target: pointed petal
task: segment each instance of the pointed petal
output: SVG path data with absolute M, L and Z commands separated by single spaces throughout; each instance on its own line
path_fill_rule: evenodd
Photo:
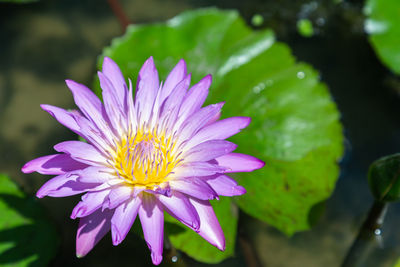
M 237 153 L 231 153 L 226 155 L 219 157 L 215 159 L 218 163 L 218 165 L 223 166 L 229 168 L 226 172 L 228 173 L 235 172 L 250 172 L 263 167 L 265 164 L 264 162 L 256 158 L 249 155 Z
M 58 197 L 62 197 L 74 195 L 82 193 L 87 191 L 99 185 L 100 184 L 93 184 L 77 182 L 76 180 L 79 175 L 67 173 L 55 177 L 49 180 L 37 191 L 36 195 L 38 198 L 42 198 L 45 196 Z
M 126 117 L 124 104 L 121 99 L 118 99 L 114 89 L 113 85 L 109 79 L 102 73 L 98 71 L 98 75 L 102 91 L 104 106 L 109 119 L 114 129 L 118 132 L 126 131 L 127 127 L 126 125 L 127 117 Z
M 225 238 L 223 232 L 216 216 L 211 205 L 210 205 L 209 201 L 190 199 L 190 201 L 195 208 L 198 213 L 201 222 L 199 231 L 199 235 L 206 239 L 209 243 L 213 245 L 222 251 L 226 250 L 225 249 Z
M 84 142 L 78 141 L 66 141 L 58 144 L 53 147 L 58 152 L 63 152 L 68 154 L 74 159 L 80 162 L 90 165 L 101 165 L 107 162 L 102 154 L 95 148 L 90 144 Z
M 76 104 L 80 109 L 88 118 L 92 118 L 100 116 L 102 112 L 102 105 L 100 99 L 88 88 L 84 85 L 71 80 L 66 80 L 67 85 L 73 94 L 74 99 Z
M 74 120 L 74 116 L 79 116 L 76 114 L 72 114 L 72 113 L 61 108 L 49 105 L 43 104 L 41 105 L 40 105 L 42 109 L 49 113 L 52 116 L 59 122 L 79 135 L 80 135 L 80 128 L 75 119 Z
M 163 246 L 164 224 L 164 220 L 163 211 L 161 206 L 158 201 L 153 195 L 143 194 L 142 199 L 142 204 L 139 209 L 139 215 L 142 227 L 145 240 L 151 252 L 151 256 L 153 264 L 158 265 L 162 260 Z
M 99 242 L 110 229 L 111 225 L 111 218 L 114 211 L 109 210 L 107 209 L 103 211 L 99 208 L 97 211 L 88 216 L 81 218 L 79 224 L 76 240 L 76 253 L 78 258 L 84 257 L 88 253 L 92 250 L 95 245 Z
M 218 198 L 218 194 L 204 181 L 200 179 L 196 178 L 185 178 L 187 179 L 173 180 L 169 182 L 171 189 L 175 190 L 195 198 L 203 200 L 208 200 Z
M 163 126 L 163 128 L 168 128 L 169 126 L 174 124 L 176 119 L 178 115 L 179 109 L 181 106 L 182 101 L 184 97 L 185 96 L 190 84 L 191 75 L 189 74 L 179 83 L 178 84 L 171 93 L 166 99 L 162 106 L 161 115 L 160 119 Z M 170 119 L 169 124 L 166 125 L 162 123 L 164 123 L 166 119 Z
M 208 176 L 213 175 L 216 173 L 224 173 L 227 169 L 228 168 L 205 162 L 192 162 L 188 163 L 185 163 L 175 168 L 173 176 L 177 178 L 180 177 L 191 177 Z
M 230 137 L 238 133 L 242 129 L 248 126 L 251 120 L 249 117 L 233 117 L 224 119 L 211 124 L 203 128 L 195 135 L 191 138 L 185 146 L 185 149 L 188 149 L 200 143 L 210 140 L 222 140 Z
M 26 163 L 22 168 L 22 172 L 27 173 L 31 173 L 35 171 L 41 174 L 48 175 L 55 175 L 64 174 L 64 173 L 85 168 L 87 165 L 77 161 L 73 160 L 70 155 L 64 154 L 54 154 L 37 158 Z
M 199 110 L 204 103 L 207 97 L 209 91 L 208 90 L 211 84 L 212 80 L 212 79 L 211 75 L 207 75 L 196 84 L 190 88 L 189 92 L 187 94 L 182 104 L 179 114 L 180 117 L 186 118 L 195 112 Z
M 246 193 L 246 189 L 241 186 L 237 185 L 237 182 L 233 179 L 225 175 L 220 175 L 206 180 L 208 184 L 209 184 L 218 195 L 227 196 L 233 196 L 242 195 Z
M 70 89 L 73 94 L 74 100 L 76 104 L 80 109 L 85 116 L 90 120 L 103 132 L 110 131 L 107 123 L 107 118 L 103 117 L 104 112 L 102 104 L 100 100 L 90 89 L 83 85 L 75 82 L 71 80 L 66 80 L 66 84 Z
M 110 191 L 111 190 L 102 190 L 104 191 L 95 192 L 91 192 L 87 193 L 83 196 L 82 197 L 82 201 L 79 202 L 74 208 L 71 215 L 71 219 L 74 219 L 78 217 L 85 217 L 91 214 L 95 211 L 101 207 L 104 202 Z
M 135 104 L 137 111 L 140 115 L 141 122 L 146 122 L 150 117 L 152 111 L 155 98 L 157 94 L 159 83 L 158 73 L 155 67 L 153 57 L 150 57 L 144 64 L 140 70 L 137 82 L 137 90 L 135 100 Z
M 184 156 L 185 162 L 202 161 L 208 161 L 227 154 L 231 152 L 237 148 L 237 145 L 231 142 L 223 140 L 210 140 L 197 145 L 189 150 Z
M 108 57 L 104 57 L 102 68 L 102 71 L 104 74 L 111 82 L 113 86 L 113 91 L 122 106 L 125 102 L 125 101 L 127 94 L 127 88 L 125 80 L 118 66 L 112 59 Z
M 183 124 L 178 134 L 181 142 L 185 141 L 191 138 L 195 134 L 203 127 L 207 125 L 209 122 L 213 121 L 218 118 L 222 107 L 224 103 L 220 103 L 216 104 L 210 105 L 201 109 L 197 112 L 190 116 Z
M 111 225 L 112 237 L 113 245 L 115 246 L 119 244 L 124 240 L 126 236 L 133 224 L 137 215 L 138 211 L 141 201 L 139 197 L 137 197 L 117 207 L 113 216 L 111 220 Z
M 196 231 L 200 228 L 200 222 L 199 217 L 196 211 L 193 206 L 189 201 L 187 197 L 182 194 L 178 192 L 174 192 L 170 197 L 167 197 L 162 195 L 158 196 L 159 200 L 164 207 L 164 209 L 171 215 L 184 224 Z
M 160 103 L 164 103 L 163 102 L 170 94 L 173 91 L 177 84 L 181 82 L 187 74 L 187 70 L 185 60 L 181 59 L 174 68 L 169 74 L 162 89 L 162 90 L 160 98 Z

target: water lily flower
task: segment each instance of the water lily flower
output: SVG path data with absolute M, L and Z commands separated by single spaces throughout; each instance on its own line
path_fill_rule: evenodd
M 190 88 L 191 74 L 187 74 L 186 64 L 183 59 L 174 67 L 163 84 L 159 82 L 158 74 L 152 56 L 145 62 L 138 75 L 135 99 L 130 79 L 128 87 L 122 74 L 116 63 L 106 56 L 101 70 L 98 74 L 102 91 L 103 102 L 89 89 L 83 85 L 70 80 L 65 80 L 80 110 L 69 111 L 50 105 L 40 106 L 61 123 L 88 141 L 66 141 L 53 146 L 58 153 L 38 158 L 26 163 L 21 170 L 25 173 L 37 172 L 46 175 L 56 175 L 38 190 L 37 197 L 63 197 L 84 193 L 80 201 L 72 211 L 71 219 L 80 218 L 76 241 L 77 257 L 83 257 L 111 230 L 113 244 L 118 245 L 123 241 L 138 214 L 141 223 L 145 240 L 150 250 L 153 264 L 159 264 L 162 260 L 165 211 L 200 235 L 220 250 L 225 250 L 225 238 L 209 200 L 217 199 L 221 196 L 237 196 L 247 191 L 225 174 L 235 172 L 248 172 L 265 166 L 262 161 L 254 157 L 233 152 L 237 146 L 225 139 L 237 133 L 251 122 L 249 117 L 235 117 L 219 120 L 222 103 L 202 107 L 211 83 L 212 76 L 208 75 Z

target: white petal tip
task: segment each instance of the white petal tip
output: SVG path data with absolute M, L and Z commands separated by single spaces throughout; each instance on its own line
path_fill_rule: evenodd
M 225 244 L 225 240 L 224 240 L 220 243 L 215 244 L 213 245 L 219 249 L 219 250 L 224 251 L 225 251 L 225 247 L 226 249 Z

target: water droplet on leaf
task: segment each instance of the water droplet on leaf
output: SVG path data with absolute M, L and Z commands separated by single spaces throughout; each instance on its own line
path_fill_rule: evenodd
M 305 73 L 303 71 L 299 71 L 298 73 L 297 71 L 297 78 L 301 79 L 305 78 Z

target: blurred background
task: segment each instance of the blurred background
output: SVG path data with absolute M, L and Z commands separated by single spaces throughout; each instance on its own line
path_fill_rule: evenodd
M 212 6 L 224 9 L 236 9 L 251 27 L 258 29 L 270 28 L 275 31 L 277 40 L 287 43 L 298 60 L 310 63 L 319 71 L 321 80 L 327 84 L 341 114 L 345 137 L 345 155 L 340 163 L 341 173 L 334 192 L 327 202 L 326 209 L 322 217 L 312 230 L 295 234 L 290 238 L 264 223 L 241 213 L 239 223 L 239 233 L 235 257 L 223 261 L 217 266 L 316 266 L 338 266 L 352 242 L 373 200 L 368 188 L 366 177 L 369 165 L 377 158 L 400 151 L 400 79 L 381 64 L 368 41 L 364 30 L 363 1 L 255 0 L 242 1 L 238 0 L 215 1 L 199 0 L 154 0 L 138 1 L 120 0 L 121 5 L 128 19 L 133 23 L 161 22 L 189 9 Z M 45 103 L 65 108 L 74 108 L 73 99 L 63 80 L 68 78 L 90 86 L 93 82 L 98 57 L 113 38 L 123 35 L 123 29 L 106 0 L 43 0 L 21 5 L 0 2 L 0 172 L 9 175 L 30 196 L 49 178 L 38 174 L 25 175 L 19 172 L 24 163 L 36 157 L 53 153 L 52 146 L 62 141 L 76 138 L 74 134 L 59 124 L 38 106 Z M 83 259 L 75 258 L 75 237 L 78 222 L 69 218 L 72 208 L 80 199 L 76 197 L 54 199 L 45 198 L 38 201 L 45 207 L 46 214 L 55 224 L 60 237 L 60 248 L 49 266 L 151 266 L 148 249 L 144 241 L 133 233 L 129 234 L 123 243 L 114 248 L 108 235 Z M 380 246 L 376 245 L 365 266 L 393 266 L 400 254 L 400 232 L 397 227 L 400 217 L 400 205 L 390 205 L 383 229 L 383 238 Z M 180 254 L 176 263 L 167 254 L 162 264 L 166 266 L 206 266 Z M 312 37 L 307 37 L 299 32 L 298 21 L 306 18 L 314 24 Z M 263 17 L 263 22 L 257 26 L 251 23 L 257 13 Z

